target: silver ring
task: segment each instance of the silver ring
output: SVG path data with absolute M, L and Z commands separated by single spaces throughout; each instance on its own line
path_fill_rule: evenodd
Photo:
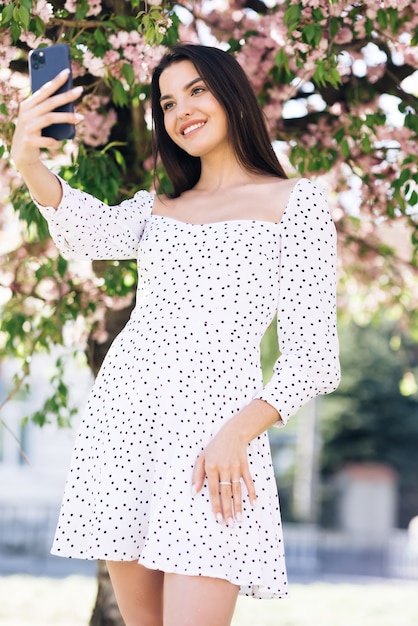
M 220 480 L 219 485 L 227 485 L 231 486 L 233 484 L 230 482 L 225 481 L 221 481 Z
M 233 484 L 241 483 L 241 480 L 233 480 L 232 483 Z

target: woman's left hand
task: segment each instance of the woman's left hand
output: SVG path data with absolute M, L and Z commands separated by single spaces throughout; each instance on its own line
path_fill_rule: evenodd
M 256 495 L 254 483 L 249 470 L 247 451 L 247 442 L 238 434 L 233 422 L 227 422 L 206 447 L 196 461 L 192 477 L 192 487 L 193 493 L 199 492 L 203 485 L 206 476 L 208 480 L 208 486 L 213 512 L 218 522 L 226 522 L 229 526 L 233 526 L 235 520 L 239 523 L 242 519 L 242 480 L 246 487 L 251 504 L 254 508 L 256 501 Z

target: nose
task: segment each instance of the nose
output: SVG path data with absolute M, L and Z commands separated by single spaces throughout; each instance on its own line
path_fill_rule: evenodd
M 188 118 L 191 114 L 191 110 L 192 108 L 189 101 L 185 99 L 181 100 L 177 102 L 176 110 L 177 116 L 179 119 L 183 119 Z

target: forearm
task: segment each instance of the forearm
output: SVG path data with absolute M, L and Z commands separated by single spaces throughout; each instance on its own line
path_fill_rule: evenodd
M 44 206 L 58 207 L 62 198 L 62 187 L 57 177 L 39 160 L 37 163 L 33 164 L 29 167 L 23 167 L 19 168 L 21 174 L 32 195 L 38 203 Z
M 280 414 L 274 407 L 265 401 L 260 399 L 254 399 L 250 404 L 238 413 L 225 424 L 224 428 L 230 430 L 233 437 L 237 437 L 247 444 L 252 440 L 261 434 L 280 420 Z

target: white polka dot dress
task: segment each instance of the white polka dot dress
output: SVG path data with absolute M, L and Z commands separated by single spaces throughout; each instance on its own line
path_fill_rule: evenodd
M 317 394 L 332 391 L 339 381 L 338 348 L 335 325 L 335 231 L 322 190 L 304 178 L 295 185 L 280 223 L 240 220 L 193 225 L 152 213 L 153 195 L 143 191 L 116 207 L 109 207 L 89 195 L 66 186 L 59 210 L 41 206 L 56 244 L 66 256 L 88 258 L 138 258 L 139 283 L 136 306 L 127 325 L 112 344 L 93 387 L 76 441 L 52 552 L 57 555 L 86 559 L 137 560 L 149 569 L 222 578 L 240 586 L 240 593 L 258 598 L 279 598 L 288 594 L 279 505 L 266 432 L 248 444 L 249 463 L 258 496 L 257 505 L 253 510 L 244 489 L 243 521 L 232 528 L 214 520 L 206 484 L 196 496 L 192 496 L 191 478 L 195 460 L 224 422 L 257 397 L 275 406 L 281 415 L 281 426 L 303 404 Z M 271 382 L 263 389 L 259 358 L 259 341 L 277 311 L 281 353 Z

